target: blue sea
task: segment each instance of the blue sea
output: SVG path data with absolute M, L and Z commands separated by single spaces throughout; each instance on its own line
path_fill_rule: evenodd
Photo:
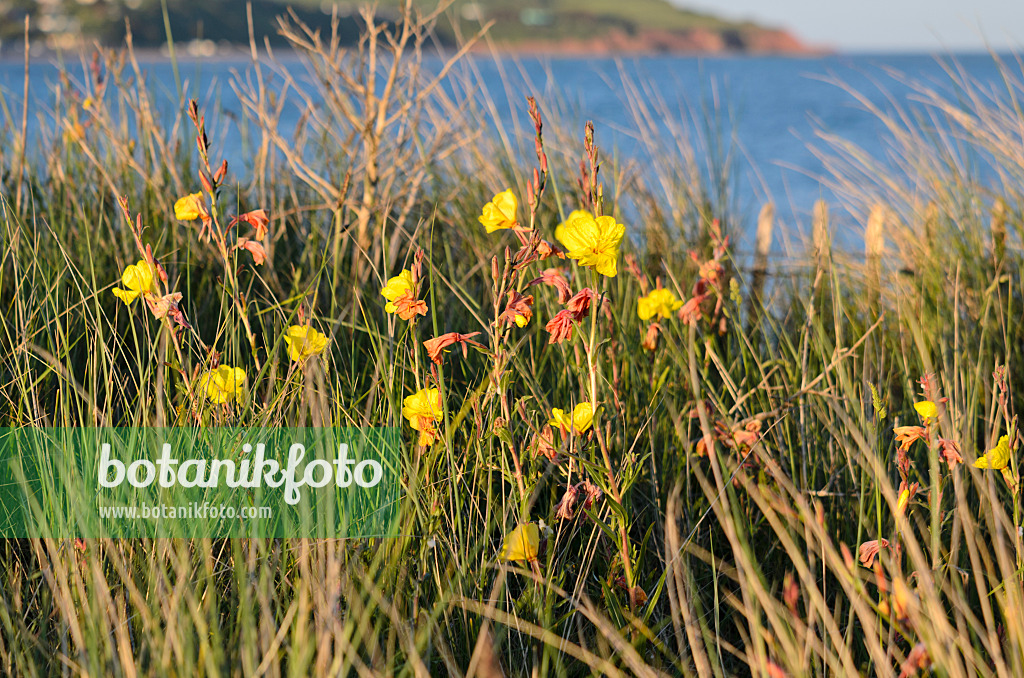
M 977 83 L 1000 88 L 999 67 L 989 54 L 927 55 L 843 54 L 814 57 L 720 56 L 658 56 L 619 58 L 507 58 L 473 57 L 506 128 L 518 117 L 519 133 L 532 138 L 522 94 L 531 90 L 545 107 L 557 106 L 582 137 L 582 122 L 593 119 L 606 160 L 641 156 L 624 81 L 643 83 L 649 102 L 659 104 L 661 125 L 678 124 L 696 138 L 725 141 L 722 148 L 736 168 L 733 188 L 738 211 L 752 224 L 762 203 L 775 201 L 780 222 L 794 230 L 806 227 L 812 205 L 818 198 L 834 199 L 827 185 L 823 163 L 815 150 L 828 149 L 820 134 L 836 135 L 858 146 L 872 156 L 894 160 L 885 125 L 868 108 L 875 105 L 884 110 L 910 102 L 911 81 L 949 91 L 951 62 Z M 180 75 L 189 94 L 206 102 L 204 110 L 217 122 L 226 157 L 244 166 L 243 113 L 229 82 L 235 77 L 244 77 L 251 66 L 247 59 L 237 56 L 180 62 Z M 52 104 L 58 70 L 53 60 L 42 57 L 31 62 L 30 101 L 44 107 Z M 174 72 L 170 61 L 156 57 L 142 61 L 149 81 L 169 111 L 176 105 Z M 0 94 L 8 111 L 19 111 L 23 80 L 23 63 L 0 60 Z M 303 74 L 302 62 L 287 56 L 285 64 Z M 77 62 L 72 68 L 84 81 L 87 69 Z M 297 110 L 284 117 L 283 125 L 295 125 Z

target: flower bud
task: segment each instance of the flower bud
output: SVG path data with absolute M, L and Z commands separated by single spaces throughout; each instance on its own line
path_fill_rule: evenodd
M 215 184 L 221 184 L 226 174 L 227 170 L 227 161 L 223 159 L 221 165 L 215 173 L 213 178 Z
M 212 196 L 214 192 L 214 188 L 210 180 L 207 176 L 205 172 L 201 171 L 199 173 L 203 189 Z

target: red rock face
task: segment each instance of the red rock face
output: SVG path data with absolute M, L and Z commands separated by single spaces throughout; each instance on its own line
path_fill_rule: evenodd
M 695 29 L 686 31 L 646 30 L 630 33 L 617 28 L 592 39 L 566 39 L 555 41 L 541 40 L 499 44 L 502 49 L 510 52 L 571 55 L 677 53 L 681 54 L 694 53 L 713 54 L 732 53 L 781 54 L 801 55 L 821 53 L 821 49 L 810 48 L 786 30 L 752 28 L 748 29 L 719 31 L 707 29 Z

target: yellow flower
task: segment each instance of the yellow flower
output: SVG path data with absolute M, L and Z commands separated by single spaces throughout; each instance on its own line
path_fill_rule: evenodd
M 638 315 L 641 320 L 646 321 L 654 317 L 668 319 L 676 311 L 683 306 L 683 302 L 677 299 L 673 292 L 667 289 L 656 289 L 638 300 Z
M 572 432 L 578 434 L 585 433 L 592 425 L 595 412 L 592 404 L 588 402 L 577 404 L 570 415 L 560 408 L 552 408 L 552 416 L 548 424 L 555 427 L 559 427 L 567 432 Z
M 402 416 L 409 421 L 411 428 L 420 432 L 419 444 L 429 446 L 437 439 L 437 433 L 434 421 L 442 415 L 441 398 L 437 388 L 425 388 L 405 398 L 403 402 Z
M 289 327 L 284 337 L 290 360 L 298 362 L 319 354 L 326 348 L 328 341 L 325 335 L 315 329 L 308 326 L 293 325 Z
M 202 197 L 202 193 L 197 192 L 182 197 L 177 200 L 174 205 L 175 218 L 182 221 L 190 221 L 198 219 L 206 214 L 206 210 Z
M 512 228 L 517 225 L 516 213 L 518 204 L 515 194 L 509 189 L 495 195 L 491 201 L 484 205 L 481 216 L 478 217 L 479 222 L 485 226 L 487 232 L 491 233 L 497 230 Z
M 411 297 L 413 293 L 413 282 L 411 270 L 405 269 L 397 276 L 390 278 L 381 290 L 381 295 L 385 297 L 389 303 L 385 306 L 385 310 L 389 313 L 395 313 L 397 308 L 394 302 L 399 299 L 407 295 Z
M 242 397 L 242 387 L 246 380 L 246 374 L 242 368 L 222 365 L 205 373 L 199 379 L 199 392 L 204 392 L 209 400 L 214 403 L 223 404 L 231 400 L 240 401 Z
M 938 419 L 938 409 L 935 403 L 931 401 L 921 401 L 914 404 L 915 409 L 922 419 L 926 420 L 929 419 Z
M 154 293 L 154 282 L 156 274 L 155 266 L 144 260 L 140 260 L 135 264 L 127 266 L 122 275 L 121 282 L 128 289 L 113 288 L 113 293 L 127 305 L 131 304 L 138 296 Z
M 562 243 L 563 239 L 563 236 L 569 223 L 579 217 L 585 217 L 591 219 L 595 218 L 591 212 L 584 210 L 573 210 L 565 220 L 556 226 L 555 231 L 555 238 Z
M 539 541 L 540 533 L 537 523 L 529 523 L 517 527 L 505 537 L 498 559 L 506 561 L 532 561 L 537 559 L 539 548 Z
M 1009 437 L 1005 435 L 1000 438 L 996 447 L 990 450 L 983 456 L 979 458 L 973 463 L 976 468 L 986 469 L 1001 470 L 1006 468 L 1009 464 L 1011 452 L 1009 444 Z
M 597 272 L 608 277 L 614 277 L 617 272 L 617 260 L 621 243 L 625 233 L 625 226 L 617 223 L 613 217 L 605 216 L 595 218 L 585 213 L 570 220 L 562 230 L 559 240 L 567 249 L 566 256 L 577 260 L 581 266 L 594 267 Z
M 526 326 L 530 321 L 530 317 L 522 315 L 517 315 L 514 317 L 514 321 L 518 327 L 522 328 Z

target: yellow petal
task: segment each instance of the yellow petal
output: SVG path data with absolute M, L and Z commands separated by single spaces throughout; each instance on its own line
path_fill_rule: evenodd
M 519 526 L 506 536 L 499 554 L 499 559 L 507 561 L 531 561 L 536 560 L 539 548 L 539 528 L 534 522 Z
M 177 200 L 174 205 L 175 218 L 182 221 L 191 221 L 199 218 L 203 214 L 202 193 L 194 193 L 182 197 Z
M 974 466 L 981 469 L 986 469 L 1001 470 L 1007 467 L 1009 464 L 1011 453 L 1009 445 L 1009 437 L 1005 435 L 1000 438 L 996 447 L 990 450 L 983 456 L 979 458 L 974 462 Z
M 298 362 L 319 354 L 326 348 L 327 338 L 315 329 L 308 326 L 296 326 L 290 326 L 284 337 L 290 360 Z
M 112 289 L 114 295 L 123 301 L 125 305 L 129 305 L 139 296 L 140 292 L 129 290 L 124 290 L 116 287 Z
M 572 419 L 573 427 L 576 433 L 585 433 L 592 426 L 594 415 L 594 409 L 591 403 L 587 402 L 578 404 L 573 411 Z
M 517 200 L 513 192 L 509 189 L 495 195 L 491 202 L 486 203 L 478 220 L 486 229 L 488 233 L 498 230 L 511 228 L 516 225 Z
M 405 294 L 412 292 L 413 286 L 412 273 L 407 268 L 397 276 L 390 278 L 381 290 L 381 295 L 385 297 L 389 302 L 393 302 Z M 392 304 L 388 304 L 391 308 L 385 308 L 389 312 L 394 312 L 394 308 Z
M 936 419 L 938 416 L 938 409 L 935 403 L 930 401 L 921 401 L 914 404 L 915 409 L 922 418 L 923 419 Z

